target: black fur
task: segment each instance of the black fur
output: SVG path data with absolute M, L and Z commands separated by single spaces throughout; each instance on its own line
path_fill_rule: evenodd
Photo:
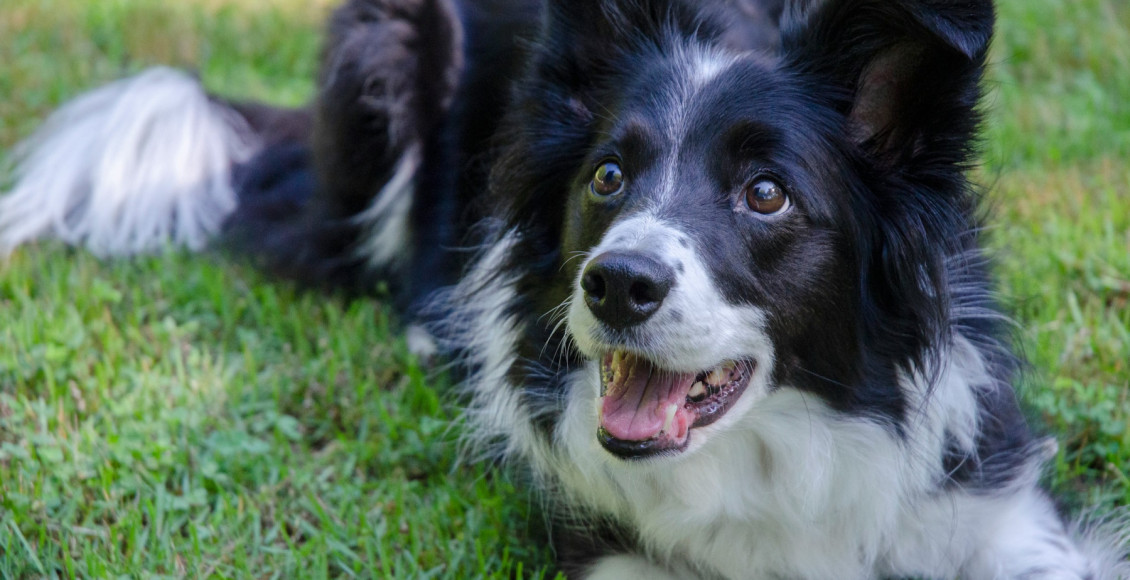
M 496 0 L 456 3 L 446 0 L 348 0 L 331 18 L 310 129 L 284 139 L 282 147 L 267 147 L 255 159 L 235 171 L 241 199 L 239 210 L 228 219 L 229 244 L 261 260 L 266 268 L 307 285 L 368 292 L 382 282 L 403 310 L 414 313 L 431 291 L 455 281 L 469 254 L 459 250 L 467 244 L 466 232 L 484 216 L 474 202 L 485 186 L 491 140 L 508 99 L 510 80 L 520 71 L 522 40 L 537 31 L 538 3 Z M 412 268 L 372 268 L 357 250 L 365 230 L 356 220 L 392 175 L 401 156 L 414 145 L 423 151 L 422 165 L 416 173 L 409 236 L 403 249 Z M 259 111 L 238 110 L 251 120 L 265 116 Z M 252 125 L 262 133 L 276 127 Z

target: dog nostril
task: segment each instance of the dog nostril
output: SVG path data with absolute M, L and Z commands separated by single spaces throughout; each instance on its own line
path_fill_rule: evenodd
M 645 306 L 659 302 L 665 297 L 666 292 L 661 292 L 657 286 L 645 281 L 640 280 L 634 282 L 630 287 L 629 292 L 629 296 L 632 302 L 639 306 Z
M 602 300 L 606 291 L 606 285 L 603 277 L 597 273 L 591 271 L 585 273 L 582 278 L 581 283 L 582 288 L 588 296 L 596 300 Z

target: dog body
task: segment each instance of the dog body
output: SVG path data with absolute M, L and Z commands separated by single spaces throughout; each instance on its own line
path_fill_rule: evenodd
M 962 13 L 950 29 L 931 29 L 933 19 L 952 18 L 930 6 L 862 2 L 785 15 L 782 46 L 767 51 L 729 43 L 725 25 L 712 32 L 702 13 L 636 3 L 553 11 L 530 77 L 518 89 L 511 130 L 490 186 L 507 216 L 496 241 L 450 302 L 465 305 L 465 343 L 479 370 L 472 378 L 474 434 L 507 442 L 507 453 L 527 460 L 575 522 L 556 531 L 570 569 L 592 577 L 857 578 L 895 577 L 1084 578 L 1092 573 L 1035 480 L 1049 449 L 1030 437 L 1009 387 L 1013 363 L 996 336 L 997 322 L 977 248 L 974 193 L 962 176 L 974 130 L 980 71 L 993 15 L 987 3 Z M 870 47 L 846 50 L 835 39 L 868 38 Z
M 630 0 L 520 2 L 516 0 L 350 0 L 332 20 L 317 100 L 309 110 L 278 111 L 242 104 L 217 105 L 230 128 L 233 203 L 210 203 L 209 223 L 224 218 L 228 240 L 283 273 L 309 282 L 365 288 L 385 280 L 403 308 L 466 364 L 467 440 L 476 451 L 527 466 L 547 500 L 559 564 L 575 578 L 1120 578 L 1129 572 L 1118 550 L 1066 526 L 1036 481 L 1055 444 L 1032 437 L 1010 387 L 1016 363 L 1005 343 L 978 237 L 977 194 L 964 175 L 974 160 L 981 76 L 995 18 L 990 1 L 827 0 L 823 2 Z M 60 175 L 58 223 L 98 221 L 81 213 L 99 202 L 74 184 L 92 182 L 88 163 Z M 19 185 L 0 205 L 0 233 L 8 247 L 53 231 L 50 220 L 20 230 L 9 216 L 32 215 L 31 194 Z M 37 149 L 49 152 L 77 139 L 57 122 Z M 63 119 L 89 119 L 114 105 L 90 106 Z M 36 154 L 30 154 L 21 175 L 36 175 Z

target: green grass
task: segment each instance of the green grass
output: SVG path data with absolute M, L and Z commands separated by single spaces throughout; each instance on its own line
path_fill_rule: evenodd
M 1050 432 L 1058 435 L 1061 445 L 1051 482 L 1075 504 L 1130 504 L 1130 248 L 1130 4 L 1116 0 L 1010 0 L 999 4 L 1000 26 L 994 53 L 983 181 L 992 185 L 994 216 L 991 234 L 1001 285 L 1019 325 L 1018 343 L 1033 365 L 1021 392 Z
M 237 578 L 344 577 L 524 577 L 548 569 L 543 527 L 525 491 L 500 473 L 456 464 L 444 378 L 431 377 L 410 356 L 379 301 L 353 301 L 303 294 L 217 256 L 166 256 L 107 262 L 50 243 L 17 251 L 0 273 L 0 578 L 157 576 Z M 1130 505 L 1130 169 L 1130 7 L 1120 0 L 1007 0 L 1000 5 L 1001 27 L 995 49 L 982 181 L 993 185 L 992 241 L 1003 291 L 1018 321 L 1017 340 L 1033 364 L 1022 389 L 1028 405 L 1063 444 L 1049 478 L 1074 504 Z M 312 92 L 321 23 L 330 0 L 200 0 L 186 4 L 153 0 L 3 0 L 0 17 L 0 152 L 31 132 L 48 112 L 81 91 L 152 64 L 169 63 L 196 69 L 211 89 L 227 95 L 297 105 Z
M 530 534 L 538 525 L 512 484 L 481 469 L 456 466 L 448 425 L 453 413 L 390 327 L 389 315 L 375 302 L 330 300 L 268 282 L 239 266 L 177 254 L 104 264 L 87 255 L 46 246 L 18 253 L 0 282 L 0 300 L 6 313 L 0 364 L 0 476 L 4 492 L 0 507 L 0 577 L 149 575 L 318 577 L 393 574 L 405 577 L 511 576 L 521 565 L 540 567 L 547 559 Z

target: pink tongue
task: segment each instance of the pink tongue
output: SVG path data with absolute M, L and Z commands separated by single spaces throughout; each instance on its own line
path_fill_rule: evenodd
M 683 442 L 694 418 L 684 407 L 687 395 L 696 378 L 693 374 L 677 374 L 655 369 L 648 361 L 629 354 L 621 354 L 614 363 L 611 355 L 605 359 L 602 377 L 606 389 L 601 404 L 601 426 L 612 436 L 623 441 L 646 441 L 662 436 L 675 442 Z M 672 404 L 676 409 L 668 431 L 663 430 Z

